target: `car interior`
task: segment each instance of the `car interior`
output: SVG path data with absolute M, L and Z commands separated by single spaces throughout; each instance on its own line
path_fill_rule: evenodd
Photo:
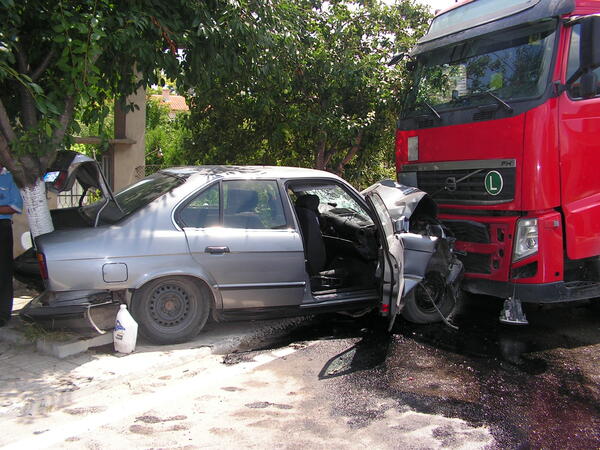
M 236 189 L 230 189 L 228 193 L 228 203 L 227 207 L 224 211 L 224 226 L 232 228 L 257 229 L 263 229 L 265 227 L 256 211 L 258 203 L 258 192 L 254 190 Z
M 341 186 L 329 184 L 289 184 L 288 192 L 293 202 L 304 244 L 307 270 L 311 280 L 311 289 L 314 295 L 376 288 L 376 272 L 378 263 L 379 247 L 375 225 L 363 207 L 347 192 Z

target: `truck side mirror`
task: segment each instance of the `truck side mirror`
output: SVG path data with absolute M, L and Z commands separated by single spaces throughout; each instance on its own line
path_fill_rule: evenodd
M 580 80 L 580 94 L 582 98 L 589 98 L 594 97 L 597 93 L 597 88 L 598 78 L 594 71 L 586 71 L 582 76 Z
M 585 71 L 592 70 L 600 66 L 600 16 L 591 16 L 582 20 L 581 25 L 580 63 L 581 69 Z
M 597 85 L 598 79 L 596 75 L 593 71 L 595 68 L 600 67 L 600 16 L 591 16 L 584 19 L 581 23 L 580 65 L 580 69 L 582 74 L 580 82 L 580 94 L 582 98 L 589 98 L 597 95 Z

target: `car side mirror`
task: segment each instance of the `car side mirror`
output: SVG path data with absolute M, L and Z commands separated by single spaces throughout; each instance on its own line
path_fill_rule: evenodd
M 394 229 L 395 233 L 408 233 L 410 228 L 409 218 L 402 216 L 394 222 Z

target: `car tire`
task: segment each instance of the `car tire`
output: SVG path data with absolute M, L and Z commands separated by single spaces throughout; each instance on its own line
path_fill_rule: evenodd
M 139 332 L 146 339 L 155 344 L 174 344 L 188 341 L 197 335 L 205 325 L 210 311 L 210 293 L 206 287 L 191 279 L 184 277 L 172 276 L 151 281 L 135 292 L 132 299 L 132 313 L 139 326 Z
M 403 317 L 408 321 L 419 324 L 428 324 L 442 321 L 442 318 L 432 303 L 431 297 L 433 298 L 438 310 L 446 317 L 449 315 L 455 305 L 454 299 L 442 276 L 437 272 L 429 272 L 421 283 L 414 288 L 405 298 L 404 306 L 401 312 Z

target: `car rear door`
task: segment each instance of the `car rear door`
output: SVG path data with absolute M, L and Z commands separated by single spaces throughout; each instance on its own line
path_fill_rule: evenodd
M 183 228 L 192 257 L 215 282 L 223 301 L 222 308 L 226 311 L 251 308 L 260 309 L 301 305 L 305 287 L 304 254 L 302 241 L 297 231 L 290 227 L 286 218 L 277 181 L 273 180 L 232 180 L 214 184 L 189 202 L 179 211 L 177 220 Z

